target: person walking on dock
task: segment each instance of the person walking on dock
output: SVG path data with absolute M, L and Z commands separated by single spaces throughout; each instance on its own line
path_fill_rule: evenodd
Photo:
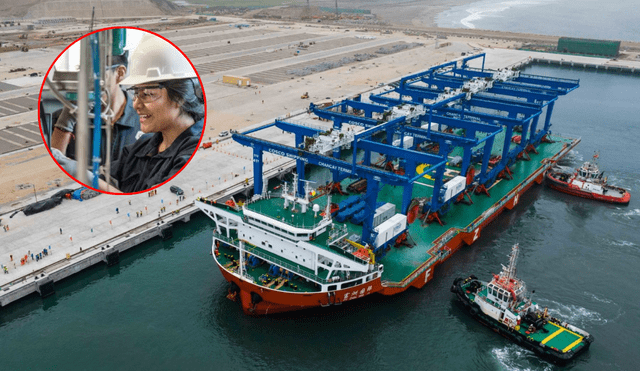
M 119 208 L 117 208 L 115 209 L 117 214 L 119 214 Z
M 62 228 L 59 229 L 61 236 L 63 232 L 62 229 Z

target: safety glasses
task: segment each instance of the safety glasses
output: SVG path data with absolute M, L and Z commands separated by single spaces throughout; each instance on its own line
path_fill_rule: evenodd
M 139 99 L 142 103 L 149 103 L 158 100 L 161 96 L 161 91 L 164 87 L 158 84 L 159 85 L 155 85 L 140 87 L 132 87 L 126 90 L 131 91 L 135 99 Z

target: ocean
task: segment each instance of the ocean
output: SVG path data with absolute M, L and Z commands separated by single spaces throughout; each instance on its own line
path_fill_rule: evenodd
M 481 238 L 472 246 L 465 247 L 437 269 L 434 279 L 420 291 L 412 289 L 393 297 L 375 296 L 339 306 L 262 318 L 245 317 L 238 304 L 225 298 L 228 285 L 211 258 L 211 222 L 203 215 L 195 216 L 190 223 L 176 226 L 171 241 L 152 240 L 122 255 L 119 266 L 96 266 L 56 285 L 56 294 L 43 300 L 35 295 L 0 309 L 0 367 L 9 370 L 43 369 L 80 370 L 179 370 L 340 370 L 345 369 L 410 370 L 552 370 L 556 368 L 489 330 L 468 316 L 448 290 L 455 277 L 474 274 L 483 279 L 499 271 L 514 243 L 520 243 L 519 275 L 535 292 L 535 299 L 552 313 L 592 333 L 596 338 L 589 351 L 567 368 L 578 370 L 635 370 L 638 359 L 637 341 L 640 330 L 640 293 L 635 287 L 640 259 L 640 188 L 638 102 L 640 98 L 640 78 L 630 76 L 546 66 L 530 66 L 525 73 L 581 79 L 581 88 L 560 99 L 555 108 L 552 130 L 559 134 L 582 137 L 582 142 L 561 164 L 576 167 L 600 150 L 600 164 L 612 183 L 631 189 L 632 198 L 629 206 L 615 206 L 576 198 L 534 185 L 513 211 L 507 211 L 482 232 Z
M 483 0 L 466 5 L 456 6 L 447 11 L 440 13 L 436 18 L 436 26 L 450 28 L 470 28 L 574 37 L 634 41 L 640 43 L 640 7 L 637 0 L 613 0 L 605 2 L 598 0 Z M 526 13 L 526 20 L 522 17 Z

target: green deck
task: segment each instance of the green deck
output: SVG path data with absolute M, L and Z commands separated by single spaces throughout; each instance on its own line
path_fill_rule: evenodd
M 442 218 L 444 226 L 434 223 L 424 226 L 418 221 L 409 226 L 409 233 L 416 245 L 411 248 L 405 246 L 391 249 L 383 259 L 376 259 L 385 266 L 382 279 L 391 283 L 400 284 L 424 263 L 430 260 L 429 264 L 435 263 L 437 251 L 430 251 L 434 246 L 434 241 L 447 232 L 467 228 L 486 211 L 517 187 L 542 166 L 541 161 L 554 156 L 560 152 L 565 144 L 570 144 L 572 139 L 553 137 L 554 143 L 541 143 L 537 149 L 539 154 L 530 153 L 531 161 L 520 160 L 510 167 L 513 173 L 513 180 L 498 180 L 489 190 L 491 196 L 482 195 L 472 195 L 473 204 L 469 205 L 461 203 L 453 204 Z M 301 213 L 299 204 L 293 212 L 290 205 L 288 210 L 284 210 L 284 200 L 278 197 L 247 204 L 247 208 L 291 225 L 302 228 L 310 228 L 321 220 L 320 212 L 316 217 L 310 206 L 306 213 Z M 400 212 L 402 199 L 403 187 L 385 185 L 380 189 L 378 201 L 396 204 L 396 212 Z M 413 186 L 413 197 L 431 197 L 433 181 L 424 177 Z M 308 177 L 321 185 L 330 178 L 329 171 L 323 168 L 313 168 Z M 324 233 L 311 242 L 320 247 L 353 258 L 353 256 L 339 249 L 327 247 L 328 233 Z M 347 222 L 348 236 L 361 234 L 362 226 Z M 496 138 L 492 152 L 500 154 L 503 143 L 502 139 Z M 324 210 L 327 200 L 326 195 L 312 201 Z M 277 259 L 286 263 L 287 261 L 258 247 L 259 252 L 269 255 L 269 259 Z M 459 168 L 447 166 L 447 172 L 453 176 L 459 174 Z M 349 196 L 333 195 L 332 203 L 338 203 Z M 342 184 L 344 190 L 353 180 L 345 179 Z M 480 165 L 475 164 L 477 173 Z
M 380 262 L 385 266 L 382 278 L 391 282 L 400 282 L 413 273 L 417 268 L 432 256 L 427 252 L 435 240 L 451 229 L 461 229 L 468 226 L 483 213 L 520 184 L 541 166 L 541 160 L 554 156 L 563 149 L 563 144 L 571 142 L 571 140 L 554 137 L 555 143 L 542 143 L 538 148 L 539 154 L 530 153 L 531 161 L 521 160 L 512 165 L 513 179 L 497 181 L 489 190 L 491 197 L 484 195 L 472 195 L 473 205 L 467 205 L 462 203 L 454 204 L 442 219 L 445 225 L 441 226 L 437 223 L 432 223 L 423 227 L 419 221 L 410 225 L 409 232 L 416 244 L 414 248 L 402 247 L 390 250 Z M 397 212 L 400 211 L 403 188 L 386 185 L 380 190 L 378 201 L 395 203 Z M 431 197 L 433 188 L 416 184 L 413 188 L 413 197 Z M 432 180 L 424 179 L 420 183 L 429 185 L 433 184 Z M 501 141 L 496 140 L 494 148 L 498 145 L 502 145 Z M 459 171 L 459 168 L 448 167 L 451 171 Z
M 292 210 L 291 205 L 286 209 L 284 209 L 284 199 L 276 197 L 273 198 L 260 200 L 259 202 L 251 203 L 247 205 L 247 209 L 275 219 L 295 227 L 302 228 L 311 229 L 323 219 L 319 211 L 316 217 L 310 206 L 305 213 L 302 213 L 299 205 L 296 205 L 296 208 Z M 322 208 L 323 211 L 326 203 L 317 202 Z
M 562 352 L 566 352 L 570 350 L 575 350 L 583 344 L 584 337 L 552 322 L 548 322 L 544 325 L 543 329 L 539 329 L 532 333 L 527 334 L 528 324 L 523 321 L 517 332 L 537 342 L 541 342 L 546 346 L 555 348 Z M 483 297 L 488 301 L 492 302 L 486 298 L 486 288 L 481 289 L 475 294 L 468 294 L 472 301 L 475 301 L 475 295 Z
M 307 282 L 302 278 L 298 278 L 292 282 L 295 288 L 290 285 L 281 286 L 280 291 L 299 292 L 315 292 L 319 290 L 313 283 Z M 228 246 L 222 243 L 219 248 L 220 255 L 216 257 L 219 263 L 224 266 L 228 263 L 234 261 L 232 260 L 238 261 L 239 257 L 239 253 L 237 249 Z M 267 275 L 269 268 L 269 264 L 265 263 L 254 268 L 248 267 L 245 269 L 245 273 L 252 277 L 255 283 L 263 285 L 259 280 L 260 276 Z M 275 284 L 270 287 L 275 289 Z M 233 256 L 233 258 L 229 258 L 226 256 Z M 237 270 L 233 270 L 234 273 L 237 273 Z M 248 251 L 252 251 L 249 247 Z M 270 278 L 275 279 L 275 276 Z M 308 270 L 312 273 L 312 271 Z

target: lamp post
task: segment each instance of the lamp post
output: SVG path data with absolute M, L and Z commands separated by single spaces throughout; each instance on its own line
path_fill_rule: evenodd
M 36 188 L 35 184 L 31 183 L 26 183 L 27 185 L 31 185 L 33 187 L 34 191 L 34 193 L 35 201 L 38 202 L 37 199 Z

